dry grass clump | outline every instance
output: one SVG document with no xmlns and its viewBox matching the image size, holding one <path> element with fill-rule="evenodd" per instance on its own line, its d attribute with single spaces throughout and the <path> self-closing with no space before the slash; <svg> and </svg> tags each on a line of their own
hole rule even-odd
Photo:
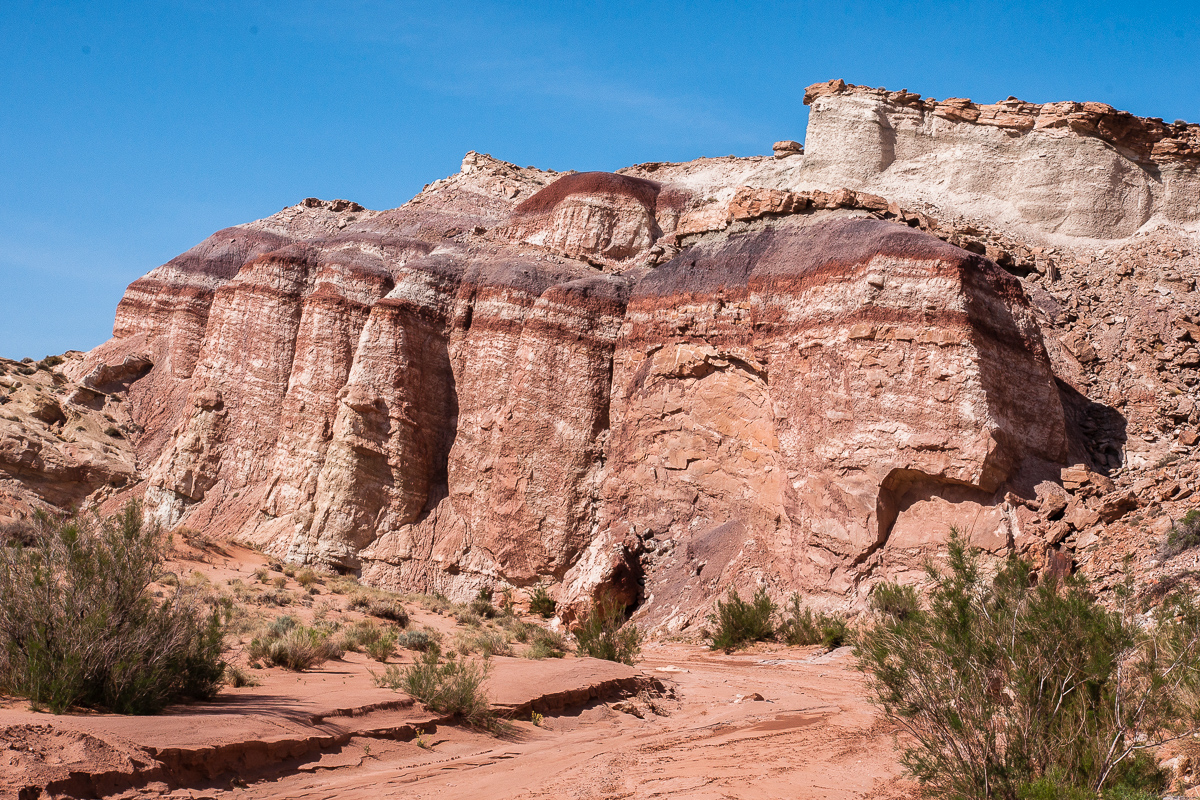
<svg viewBox="0 0 1200 800">
<path fill-rule="evenodd" d="M 394 622 L 402 628 L 407 626 L 409 622 L 409 615 L 400 600 L 396 597 L 377 592 L 359 590 L 350 595 L 349 608 L 362 611 L 372 616 Z"/>
<path fill-rule="evenodd" d="M 375 661 L 384 662 L 395 655 L 397 650 L 397 631 L 390 626 L 382 626 L 372 620 L 360 620 L 340 630 L 338 636 L 338 644 L 347 651 L 364 652 Z"/>
<path fill-rule="evenodd" d="M 328 631 L 302 626 L 294 616 L 287 615 L 277 618 L 265 632 L 251 641 L 247 652 L 252 662 L 262 661 L 269 665 L 278 666 L 295 671 L 302 671 L 321 664 L 329 660 L 341 658 L 344 652 Z"/>
<path fill-rule="evenodd" d="M 460 655 L 467 655 L 477 652 L 481 653 L 487 659 L 494 655 L 507 656 L 512 655 L 512 648 L 509 639 L 501 632 L 481 628 L 473 631 L 461 631 L 456 634 L 454 648 Z"/>
<path fill-rule="evenodd" d="M 310 589 L 321 582 L 318 574 L 311 568 L 306 567 L 296 571 L 294 577 L 297 583 L 302 587 L 306 589 Z"/>
<path fill-rule="evenodd" d="M 252 687 L 260 685 L 260 681 L 251 673 L 245 669 L 237 665 L 227 663 L 225 671 L 225 680 L 228 685 L 234 688 Z"/>
<path fill-rule="evenodd" d="M 529 637 L 529 647 L 524 655 L 528 658 L 534 659 L 555 658 L 562 658 L 570 647 L 568 638 L 560 632 L 534 626 L 535 629 Z"/>
</svg>

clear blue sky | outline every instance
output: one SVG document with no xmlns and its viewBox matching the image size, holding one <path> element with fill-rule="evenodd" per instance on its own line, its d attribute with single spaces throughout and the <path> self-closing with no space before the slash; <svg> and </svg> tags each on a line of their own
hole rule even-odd
<svg viewBox="0 0 1200 800">
<path fill-rule="evenodd" d="M 109 336 L 115 306 L 127 283 L 224 226 L 259 218 L 308 196 L 351 198 L 375 209 L 398 206 L 430 181 L 456 171 L 463 152 L 473 149 L 518 163 L 561 169 L 613 169 L 640 161 L 768 153 L 773 140 L 803 137 L 807 114 L 801 100 L 805 85 L 829 79 L 991 102 L 1012 94 L 1029 101 L 1098 100 L 1146 116 L 1200 121 L 1200 17 L 1193 3 L 855 2 L 435 3 L 290 0 L 286 2 L 35 2 L 0 0 L 0 355 L 19 358 L 93 347 Z"/>
</svg>

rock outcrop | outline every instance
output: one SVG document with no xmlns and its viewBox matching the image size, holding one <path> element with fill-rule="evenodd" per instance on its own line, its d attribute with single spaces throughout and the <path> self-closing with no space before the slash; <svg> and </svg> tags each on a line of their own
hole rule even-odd
<svg viewBox="0 0 1200 800">
<path fill-rule="evenodd" d="M 774 156 L 641 164 L 616 173 L 550 173 L 468 153 L 459 174 L 432 184 L 406 205 L 384 212 L 310 198 L 267 219 L 227 229 L 132 284 L 118 308 L 113 340 L 63 366 L 65 390 L 129 413 L 122 463 L 75 491 L 100 506 L 140 495 L 154 519 L 256 544 L 277 557 L 360 574 L 366 582 L 465 598 L 484 587 L 528 589 L 547 583 L 568 617 L 605 592 L 637 610 L 639 619 L 677 631 L 700 619 L 726 587 L 762 581 L 780 596 L 795 589 L 830 607 L 859 608 L 880 579 L 915 580 L 955 526 L 990 553 L 1021 552 L 1054 572 L 1081 566 L 1107 576 L 1116 562 L 1103 537 L 1121 538 L 1135 515 L 1173 513 L 1194 489 L 1200 308 L 1188 267 L 1196 259 L 1198 126 L 1136 118 L 1097 104 L 969 104 L 833 83 L 809 88 L 813 111 L 806 143 L 776 142 Z M 1 466 L 40 502 L 64 505 L 66 496 L 19 469 Z M 52 433 L 64 424 L 48 405 L 27 412 Z"/>
</svg>

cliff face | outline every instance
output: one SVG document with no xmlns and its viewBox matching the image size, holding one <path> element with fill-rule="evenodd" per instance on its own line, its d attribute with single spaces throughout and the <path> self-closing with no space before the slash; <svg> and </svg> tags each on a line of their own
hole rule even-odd
<svg viewBox="0 0 1200 800">
<path fill-rule="evenodd" d="M 796 589 L 829 606 L 856 607 L 879 579 L 913 580 L 955 525 L 990 553 L 1020 551 L 1050 568 L 1104 561 L 1086 549 L 1141 504 L 1117 497 L 1196 423 L 1194 406 L 1157 407 L 1158 390 L 1169 383 L 1190 397 L 1200 360 L 1186 354 L 1200 327 L 1156 350 L 1149 338 L 1192 324 L 1194 283 L 1157 293 L 1168 263 L 1190 263 L 1197 220 L 1197 126 L 1166 125 L 1087 104 L 977 106 L 831 83 L 812 87 L 807 152 L 783 146 L 776 157 L 642 164 L 617 173 L 544 173 L 469 153 L 459 174 L 433 184 L 398 210 L 369 211 L 346 201 L 308 200 L 264 220 L 226 229 L 131 285 L 118 310 L 113 339 L 63 368 L 64 381 L 93 393 L 106 385 L 130 414 L 129 486 L 91 497 L 109 505 L 138 494 L 157 520 L 257 544 L 282 558 L 360 573 L 367 582 L 464 598 L 483 586 L 527 588 L 548 583 L 568 615 L 600 592 L 616 594 L 648 622 L 676 630 L 697 621 L 726 587 L 764 581 L 778 594 Z M 1142 332 L 1143 349 L 1124 355 L 1079 319 L 1094 294 L 1107 331 L 1116 318 Z M 1136 273 L 1120 264 L 1152 240 L 1158 249 Z M 1157 503 L 1183 502 L 1191 473 L 1175 473 L 1185 486 Z"/>
</svg>

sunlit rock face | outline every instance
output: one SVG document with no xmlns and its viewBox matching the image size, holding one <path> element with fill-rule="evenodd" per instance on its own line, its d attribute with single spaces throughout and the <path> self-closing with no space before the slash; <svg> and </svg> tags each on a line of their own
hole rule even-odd
<svg viewBox="0 0 1200 800">
<path fill-rule="evenodd" d="M 1158 130 L 1102 110 L 940 102 L 834 83 L 810 89 L 813 116 L 806 144 L 766 157 L 639 165 L 617 173 L 546 173 L 470 153 L 457 175 L 434 183 L 401 208 L 372 212 L 349 202 L 308 200 L 266 219 L 225 230 L 129 286 L 110 341 L 64 368 L 71 381 L 120 396 L 131 423 L 128 484 L 103 496 L 106 507 L 138 495 L 153 519 L 259 545 L 280 558 L 355 573 L 374 584 L 465 599 L 484 586 L 521 591 L 547 584 L 568 619 L 602 594 L 616 597 L 648 623 L 674 630 L 699 621 L 726 588 L 764 582 L 777 596 L 796 590 L 829 607 L 858 608 L 882 579 L 912 580 L 955 526 L 986 551 L 1040 554 L 1062 538 L 1032 513 L 1071 463 L 1101 469 L 1109 456 L 1080 450 L 1081 400 L 1063 347 L 1086 354 L 1080 337 L 1044 339 L 1030 285 L 996 263 L 1045 271 L 1044 243 L 1055 236 L 1121 239 L 1152 218 L 1187 223 L 1191 128 Z M 994 213 L 1022 240 L 933 212 L 938 208 Z M 1153 163 L 1163 184 L 1142 185 Z"/>
</svg>

